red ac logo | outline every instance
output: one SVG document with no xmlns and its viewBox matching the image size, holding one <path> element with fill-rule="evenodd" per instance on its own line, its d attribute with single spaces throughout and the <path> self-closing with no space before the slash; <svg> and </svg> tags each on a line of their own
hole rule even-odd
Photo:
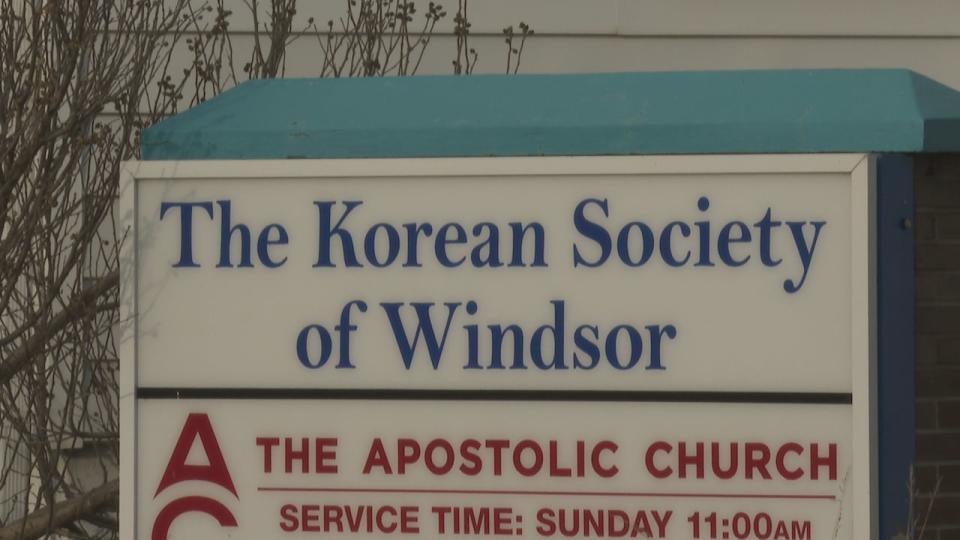
<svg viewBox="0 0 960 540">
<path fill-rule="evenodd" d="M 187 418 L 155 494 L 155 497 L 170 486 L 184 481 L 195 480 L 213 483 L 226 489 L 236 497 L 238 496 L 207 413 L 191 413 Z M 201 496 L 188 496 L 176 499 L 166 505 L 157 516 L 152 531 L 152 540 L 167 540 L 169 529 L 173 521 L 182 514 L 189 512 L 201 512 L 213 516 L 222 527 L 237 527 L 237 520 L 227 507 L 212 498 Z M 207 465 L 191 465 L 186 463 L 191 448 L 198 436 L 207 459 Z"/>
</svg>

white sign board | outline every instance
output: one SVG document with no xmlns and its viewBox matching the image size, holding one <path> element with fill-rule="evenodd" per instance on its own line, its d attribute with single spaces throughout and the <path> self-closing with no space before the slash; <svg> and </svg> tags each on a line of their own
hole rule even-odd
<svg viewBox="0 0 960 540">
<path fill-rule="evenodd" d="M 868 538 L 872 533 L 873 435 L 872 158 L 861 155 L 818 155 L 169 162 L 129 163 L 122 204 L 130 224 L 122 289 L 129 328 L 122 361 L 123 489 L 122 532 L 126 538 L 301 538 L 319 534 L 339 538 L 440 537 L 773 539 Z"/>
</svg>

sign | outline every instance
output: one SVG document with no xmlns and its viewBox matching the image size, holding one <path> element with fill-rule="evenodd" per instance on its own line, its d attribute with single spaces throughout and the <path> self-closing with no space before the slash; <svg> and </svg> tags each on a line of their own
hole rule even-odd
<svg viewBox="0 0 960 540">
<path fill-rule="evenodd" d="M 130 163 L 122 203 L 130 225 L 122 291 L 129 328 L 122 361 L 124 497 L 122 532 L 128 538 L 362 538 L 409 537 L 763 539 L 867 538 L 872 534 L 874 473 L 872 157 L 860 155 L 810 155 L 155 162 Z"/>
</svg>

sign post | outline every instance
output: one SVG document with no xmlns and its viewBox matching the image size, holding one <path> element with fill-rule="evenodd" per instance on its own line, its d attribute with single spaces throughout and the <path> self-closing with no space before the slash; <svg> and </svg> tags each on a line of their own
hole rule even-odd
<svg viewBox="0 0 960 540">
<path fill-rule="evenodd" d="M 122 293 L 131 327 L 122 361 L 123 534 L 128 538 L 282 538 L 316 534 L 345 538 L 489 536 L 527 538 L 874 538 L 877 498 L 875 207 L 876 157 L 858 154 L 358 159 L 139 162 L 128 165 L 122 203 L 129 227 Z"/>
</svg>

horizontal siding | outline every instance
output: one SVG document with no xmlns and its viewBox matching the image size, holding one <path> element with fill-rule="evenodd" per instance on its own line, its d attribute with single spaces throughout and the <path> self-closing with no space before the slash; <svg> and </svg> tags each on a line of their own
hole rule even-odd
<svg viewBox="0 0 960 540">
<path fill-rule="evenodd" d="M 501 31 L 504 25 L 527 21 L 538 33 L 525 44 L 520 73 L 529 73 L 810 68 L 908 68 L 960 89 L 960 0 L 806 0 L 802 2 L 755 0 L 473 0 L 469 13 L 473 25 L 469 45 L 480 53 L 475 73 L 504 73 L 506 66 L 506 50 Z M 451 74 L 456 42 L 451 34 L 453 13 L 448 11 L 446 22 L 437 29 L 418 74 Z M 233 13 L 230 26 L 238 75 L 253 49 L 253 17 L 244 0 L 224 0 Z M 286 77 L 315 77 L 320 73 L 320 48 L 314 36 L 300 36 L 287 48 Z M 344 17 L 346 0 L 300 0 L 294 28 L 303 29 L 309 16 L 319 22 Z M 175 77 L 194 59 L 182 41 L 170 71 Z M 261 15 L 266 18 L 270 1 L 259 0 Z M 456 2 L 444 0 L 448 10 L 455 9 Z M 416 0 L 420 10 L 426 9 L 426 0 Z M 206 25 L 215 14 L 205 13 Z"/>
<path fill-rule="evenodd" d="M 569 35 L 607 35 L 617 33 L 617 22 L 618 2 L 606 0 L 475 0 L 469 4 L 468 15 L 471 25 L 471 32 L 475 34 L 501 35 L 503 27 L 523 21 L 531 24 L 536 21 L 535 30 L 539 33 Z M 299 0 L 294 30 L 301 30 L 307 26 L 310 17 L 324 30 L 328 21 L 334 21 L 336 30 L 342 29 L 340 21 L 346 17 L 346 0 Z M 249 32 L 255 28 L 251 11 L 242 0 L 224 0 L 225 7 L 233 12 L 230 19 L 231 30 Z M 454 25 L 453 20 L 457 7 L 457 0 L 435 0 L 444 6 L 447 15 L 437 24 L 437 31 L 451 34 Z M 422 27 L 429 1 L 425 0 L 415 0 L 417 10 L 410 25 L 412 29 Z M 269 13 L 269 1 L 259 0 L 261 25 Z"/>
<path fill-rule="evenodd" d="M 631 35 L 773 36 L 959 36 L 960 28 L 956 23 L 960 15 L 960 3 L 955 0 L 806 0 L 802 1 L 750 0 L 619 0 L 620 33 Z"/>
<path fill-rule="evenodd" d="M 521 73 L 556 73 L 591 72 L 790 68 L 849 68 L 866 67 L 909 68 L 960 89 L 960 38 L 901 38 L 879 37 L 842 38 L 778 37 L 624 37 L 602 36 L 536 36 L 526 42 L 521 65 Z M 313 77 L 318 75 L 320 68 L 319 48 L 315 41 L 306 38 L 296 40 L 288 48 L 286 76 Z M 505 45 L 501 37 L 475 36 L 469 42 L 480 53 L 476 73 L 502 73 L 505 68 Z M 450 36 L 436 36 L 430 44 L 419 74 L 443 74 L 452 72 L 451 63 L 455 55 L 455 39 Z M 238 69 L 245 62 L 253 45 L 251 35 L 235 35 L 233 41 Z M 182 46 L 172 73 L 192 61 L 192 56 Z"/>
<path fill-rule="evenodd" d="M 551 0 L 475 0 L 468 5 L 473 33 L 499 35 L 503 27 L 523 21 L 531 24 L 539 34 L 555 35 L 670 36 L 960 36 L 960 3 L 956 0 L 805 0 L 801 2 L 761 0 Z M 300 0 L 295 28 L 302 29 L 311 16 L 322 26 L 329 20 L 338 21 L 346 14 L 346 0 Z M 225 5 L 232 11 L 231 26 L 235 31 L 251 31 L 254 27 L 252 15 L 243 0 L 226 0 Z M 440 30 L 449 33 L 456 8 L 455 0 L 439 0 L 449 12 Z M 415 22 L 421 21 L 428 2 L 421 0 L 416 3 L 420 11 L 414 17 Z M 261 20 L 267 16 L 269 1 L 259 0 Z"/>
</svg>

